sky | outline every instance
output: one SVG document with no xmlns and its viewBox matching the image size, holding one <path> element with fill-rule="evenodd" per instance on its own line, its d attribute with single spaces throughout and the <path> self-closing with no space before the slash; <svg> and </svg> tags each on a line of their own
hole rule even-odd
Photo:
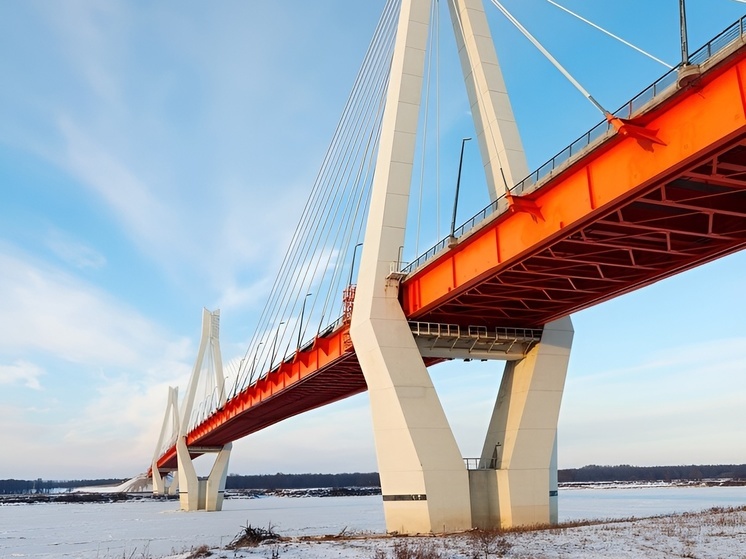
<svg viewBox="0 0 746 559">
<path fill-rule="evenodd" d="M 70 479 L 133 476 L 148 468 L 160 429 L 169 385 L 184 390 L 199 346 L 201 308 L 220 309 L 223 361 L 243 356 L 384 4 L 383 0 L 302 2 L 32 1 L 0 0 L 0 449 L 0 478 Z M 574 315 L 575 337 L 559 425 L 559 467 L 599 464 L 746 463 L 746 296 L 743 289 L 746 254 L 736 254 Z M 373 471 L 377 469 L 366 394 L 282 422 L 234 444 L 230 473 Z M 530 167 L 534 169 L 597 123 L 601 116 L 488 2 L 486 8 Z M 504 4 L 605 107 L 614 110 L 667 71 L 663 66 L 616 42 L 542 0 L 505 0 Z M 503 363 L 450 363 L 430 371 L 464 456 L 478 456 L 499 383 Z M 679 61 L 678 6 L 674 0 L 564 0 L 564 5 L 673 65 Z M 448 23 L 441 21 L 440 181 L 453 185 L 461 138 L 474 134 Z M 732 0 L 688 0 L 689 38 L 692 51 L 746 13 L 746 5 Z M 465 220 L 488 202 L 476 149 L 466 149 L 459 218 Z M 450 221 L 447 192 L 436 227 L 404 249 L 410 259 L 434 243 Z"/>
</svg>

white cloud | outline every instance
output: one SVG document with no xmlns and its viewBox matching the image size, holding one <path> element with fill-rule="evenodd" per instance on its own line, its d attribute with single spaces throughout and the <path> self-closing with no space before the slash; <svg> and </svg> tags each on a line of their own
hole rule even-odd
<svg viewBox="0 0 746 559">
<path fill-rule="evenodd" d="M 0 268 L 4 271 L 0 278 L 0 290 L 5 296 L 0 299 L 0 314 L 5 318 L 0 325 L 0 354 L 21 354 L 32 351 L 41 351 L 64 361 L 100 366 L 112 365 L 117 367 L 132 366 L 147 361 L 148 357 L 162 354 L 167 343 L 166 334 L 143 316 L 90 285 L 80 281 L 56 268 L 15 256 L 0 245 Z"/>
<path fill-rule="evenodd" d="M 377 470 L 373 433 L 367 394 L 363 394 L 286 420 L 247 437 L 234 444 L 229 471 L 239 473 L 263 473 L 280 471 L 290 473 L 372 471 Z"/>
<path fill-rule="evenodd" d="M 81 127 L 70 117 L 61 117 L 59 123 L 60 130 L 66 141 L 66 152 L 64 156 L 64 165 L 72 174 L 90 188 L 102 199 L 133 238 L 147 254 L 162 254 L 172 247 L 179 245 L 182 238 L 180 224 L 174 213 L 173 208 L 159 199 L 154 193 L 154 189 L 145 183 L 113 153 L 107 150 L 105 142 L 95 137 Z"/>
<path fill-rule="evenodd" d="M 48 235 L 46 241 L 49 248 L 62 260 L 80 269 L 99 269 L 105 266 L 107 260 L 104 256 L 88 245 L 73 238 L 58 230 L 53 230 Z"/>
<path fill-rule="evenodd" d="M 0 301 L 0 354 L 10 357 L 10 364 L 0 365 L 0 385 L 22 385 L 32 389 L 41 389 L 41 377 L 45 374 L 46 399 L 27 405 L 0 397 L 0 414 L 11 418 L 0 435 L 0 446 L 14 449 L 13 456 L 4 461 L 4 469 L 16 476 L 28 476 L 31 463 L 49 464 L 42 456 L 56 455 L 54 472 L 44 466 L 41 476 L 124 475 L 139 472 L 148 466 L 158 434 L 167 396 L 167 386 L 186 383 L 195 349 L 191 340 L 173 337 L 146 317 L 118 302 L 96 288 L 53 267 L 39 263 L 0 244 L 0 292 L 6 294 Z M 79 467 L 85 455 L 98 457 L 89 466 Z M 47 365 L 43 368 L 23 357 L 30 354 Z M 72 469 L 77 462 L 79 471 Z"/>
<path fill-rule="evenodd" d="M 24 360 L 17 360 L 9 365 L 0 365 L 0 385 L 5 384 L 13 385 L 19 383 L 28 388 L 36 390 L 42 389 L 39 379 L 45 372 L 42 368 L 34 364 Z"/>
</svg>

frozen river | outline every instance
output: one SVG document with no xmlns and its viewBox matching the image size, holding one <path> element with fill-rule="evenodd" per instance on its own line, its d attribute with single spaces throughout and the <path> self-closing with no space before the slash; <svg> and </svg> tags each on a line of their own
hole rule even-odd
<svg viewBox="0 0 746 559">
<path fill-rule="evenodd" d="M 227 500 L 222 513 L 179 512 L 177 501 L 134 501 L 113 503 L 10 505 L 0 506 L 0 557 L 110 559 L 156 557 L 206 544 L 212 547 L 228 544 L 246 523 L 265 527 L 270 523 L 284 536 L 336 534 L 345 528 L 350 532 L 384 533 L 385 529 L 381 496 L 361 497 L 271 497 Z M 646 487 L 642 488 L 568 489 L 560 490 L 560 519 L 640 517 L 675 512 L 695 511 L 716 506 L 736 506 L 746 504 L 746 487 Z"/>
</svg>

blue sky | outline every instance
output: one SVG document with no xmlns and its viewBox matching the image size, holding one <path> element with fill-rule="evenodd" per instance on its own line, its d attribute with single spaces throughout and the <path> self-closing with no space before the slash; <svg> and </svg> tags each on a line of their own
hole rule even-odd
<svg viewBox="0 0 746 559">
<path fill-rule="evenodd" d="M 0 478 L 77 478 L 133 475 L 147 468 L 156 442 L 169 384 L 185 387 L 198 344 L 201 307 L 222 309 L 221 341 L 225 361 L 242 356 L 337 121 L 384 1 L 177 2 L 9 1 L 0 1 L 0 396 Z M 746 409 L 746 299 L 742 288 L 746 255 L 738 254 L 574 315 L 576 335 L 560 421 L 560 466 L 743 462 Z M 234 444 L 230 472 L 372 471 L 376 468 L 367 402 L 365 394 L 285 422 Z M 600 120 L 600 115 L 489 5 L 486 6 L 531 168 L 535 168 Z M 505 0 L 505 4 L 602 104 L 613 110 L 660 76 L 666 69 L 579 22 L 542 0 Z M 677 4 L 674 0 L 566 0 L 563 4 L 674 65 L 679 58 Z M 478 455 L 503 365 L 451 363 L 431 371 L 465 457 Z M 468 106 L 452 49 L 451 29 L 442 21 L 441 182 L 453 185 L 460 138 L 472 135 Z M 696 48 L 744 14 L 745 6 L 732 0 L 689 0 L 690 43 Z M 459 218 L 464 219 L 487 203 L 475 146 L 467 152 Z M 436 231 L 424 230 L 420 250 L 436 242 Z M 450 218 L 443 208 L 438 227 L 443 232 Z"/>
</svg>

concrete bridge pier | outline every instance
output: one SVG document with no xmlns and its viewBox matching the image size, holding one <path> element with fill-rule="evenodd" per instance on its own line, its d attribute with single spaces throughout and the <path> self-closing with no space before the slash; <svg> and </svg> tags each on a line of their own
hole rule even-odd
<svg viewBox="0 0 746 559">
<path fill-rule="evenodd" d="M 467 471 L 428 373 L 398 300 L 398 279 L 392 269 L 399 257 L 399 247 L 403 245 L 415 145 L 431 5 L 429 0 L 403 0 L 401 9 L 368 216 L 350 332 L 368 388 L 388 532 L 425 533 L 471 529 L 471 519 Z"/>
<path fill-rule="evenodd" d="M 218 511 L 222 510 L 230 454 L 232 447 L 232 443 L 219 447 L 187 448 L 186 437 L 179 437 L 176 444 L 178 465 L 178 485 L 181 510 L 188 511 L 204 510 L 209 511 Z M 217 455 L 209 476 L 205 479 L 198 478 L 191 456 L 190 451 L 194 453 L 216 453 Z"/>
<path fill-rule="evenodd" d="M 176 443 L 178 471 L 178 488 L 182 510 L 192 511 L 197 510 L 218 511 L 222 509 L 225 486 L 232 443 L 219 446 L 187 446 L 187 438 L 189 423 L 194 407 L 197 388 L 203 371 L 207 372 L 212 369 L 213 375 L 206 374 L 204 380 L 212 390 L 206 391 L 217 394 L 216 409 L 225 405 L 226 399 L 222 361 L 219 339 L 219 328 L 220 310 L 211 312 L 204 308 L 202 320 L 202 334 L 198 353 L 187 390 L 179 423 L 179 433 Z M 198 456 L 209 453 L 217 454 L 214 464 L 207 479 L 198 479 L 191 456 Z"/>
<path fill-rule="evenodd" d="M 387 307 L 388 317 L 379 317 L 358 325 L 353 321 L 352 334 L 368 387 L 387 531 L 407 534 L 451 532 L 472 528 L 468 473 L 430 377 L 395 296 Z M 390 287 L 394 295 L 397 289 Z"/>
<path fill-rule="evenodd" d="M 158 441 L 156 447 L 151 467 L 153 494 L 160 495 L 173 494 L 178 486 L 178 477 L 174 476 L 170 486 L 166 485 L 165 475 L 168 471 L 161 471 L 158 466 L 158 460 L 165 444 L 173 435 L 179 431 L 180 420 L 178 406 L 178 387 L 169 387 L 167 402 L 166 408 Z"/>
<path fill-rule="evenodd" d="M 155 461 L 154 460 L 152 467 L 152 487 L 154 495 L 176 495 L 178 492 L 178 474 L 172 476 L 171 484 L 167 484 L 167 475 L 173 471 L 163 471 L 159 470 Z M 177 470 L 173 470 L 175 473 Z"/>
<path fill-rule="evenodd" d="M 162 473 L 158 468 L 156 460 L 154 460 L 152 464 L 152 487 L 154 495 L 164 495 L 168 494 L 168 488 L 166 485 L 166 481 L 165 477 Z"/>
<path fill-rule="evenodd" d="M 557 424 L 573 336 L 572 320 L 567 317 L 546 325 L 541 342 L 532 348 L 523 360 L 507 362 L 486 437 L 478 470 L 469 471 L 473 522 L 475 527 L 486 528 L 557 523 Z"/>
</svg>

